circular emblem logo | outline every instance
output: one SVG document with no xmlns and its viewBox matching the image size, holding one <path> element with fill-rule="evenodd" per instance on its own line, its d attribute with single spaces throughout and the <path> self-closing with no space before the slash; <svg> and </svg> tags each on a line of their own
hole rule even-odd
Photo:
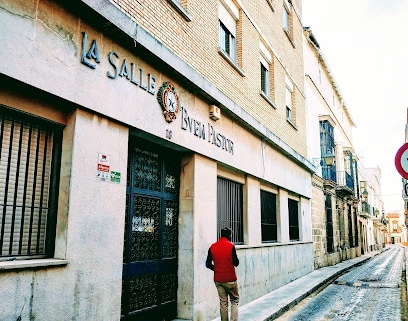
<svg viewBox="0 0 408 321">
<path fill-rule="evenodd" d="M 159 89 L 157 95 L 157 99 L 163 111 L 163 114 L 167 122 L 172 122 L 177 116 L 179 112 L 179 98 L 175 88 L 174 87 L 171 82 L 164 82 L 162 86 Z"/>
</svg>

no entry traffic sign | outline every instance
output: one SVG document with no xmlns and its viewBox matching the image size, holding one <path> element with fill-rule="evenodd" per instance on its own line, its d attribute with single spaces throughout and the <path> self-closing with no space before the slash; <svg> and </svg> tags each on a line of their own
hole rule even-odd
<svg viewBox="0 0 408 321">
<path fill-rule="evenodd" d="M 395 165 L 397 170 L 403 178 L 408 179 L 408 143 L 405 143 L 397 152 L 395 158 Z"/>
</svg>

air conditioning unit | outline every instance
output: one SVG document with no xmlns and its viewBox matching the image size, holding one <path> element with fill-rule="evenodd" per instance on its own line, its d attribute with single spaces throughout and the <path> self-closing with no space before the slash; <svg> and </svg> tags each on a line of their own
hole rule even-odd
<svg viewBox="0 0 408 321">
<path fill-rule="evenodd" d="M 212 120 L 216 121 L 220 119 L 220 108 L 214 105 L 210 105 L 209 111 L 210 117 Z"/>
</svg>

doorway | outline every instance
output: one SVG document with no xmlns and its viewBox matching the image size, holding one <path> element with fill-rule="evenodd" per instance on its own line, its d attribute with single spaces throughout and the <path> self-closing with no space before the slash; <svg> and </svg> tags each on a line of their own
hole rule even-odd
<svg viewBox="0 0 408 321">
<path fill-rule="evenodd" d="M 129 146 L 126 198 L 126 218 L 124 238 L 121 320 L 126 321 L 136 320 L 141 321 L 166 321 L 176 319 L 177 309 L 178 223 L 179 196 L 180 158 L 178 154 L 170 150 L 139 139 L 131 139 Z"/>
</svg>

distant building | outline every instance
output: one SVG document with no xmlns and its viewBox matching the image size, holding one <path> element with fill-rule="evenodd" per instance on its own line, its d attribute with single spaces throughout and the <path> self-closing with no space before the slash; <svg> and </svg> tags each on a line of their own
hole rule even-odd
<svg viewBox="0 0 408 321">
<path fill-rule="evenodd" d="M 385 240 L 387 244 L 391 244 L 402 243 L 402 232 L 403 219 L 399 213 L 388 213 L 386 214 L 387 224 L 387 231 L 385 236 Z"/>
</svg>

